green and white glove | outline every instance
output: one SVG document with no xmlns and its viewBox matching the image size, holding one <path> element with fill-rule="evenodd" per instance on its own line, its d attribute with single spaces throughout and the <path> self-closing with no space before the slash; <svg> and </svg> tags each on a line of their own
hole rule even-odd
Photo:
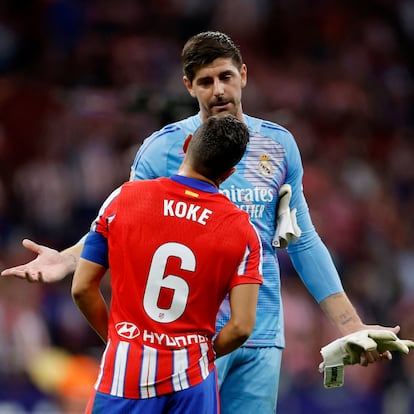
<svg viewBox="0 0 414 414">
<path fill-rule="evenodd" d="M 376 341 L 377 345 L 377 351 L 382 354 L 387 351 L 391 352 L 396 351 L 400 352 L 404 354 L 409 354 L 410 349 L 414 349 L 414 341 L 410 340 L 402 339 L 398 338 L 398 336 L 396 340 L 391 340 L 380 334 L 382 332 L 389 332 L 387 331 L 376 330 L 374 331 L 370 331 L 370 337 Z"/>
<path fill-rule="evenodd" d="M 292 190 L 290 184 L 283 184 L 278 192 L 279 198 L 277 210 L 277 220 L 275 233 L 272 242 L 272 246 L 279 248 L 286 248 L 291 241 L 295 243 L 302 233 L 297 223 L 296 216 L 296 209 L 290 210 L 289 206 L 292 194 Z"/>
<path fill-rule="evenodd" d="M 324 384 L 325 388 L 339 387 L 343 385 L 344 381 L 344 366 L 358 364 L 360 361 L 361 352 L 377 351 L 381 353 L 388 351 L 398 351 L 404 354 L 408 354 L 410 349 L 414 348 L 414 342 L 410 340 L 401 340 L 394 332 L 387 330 L 378 330 L 368 329 L 355 332 L 346 336 L 336 339 L 321 349 L 323 361 L 319 366 L 319 371 L 324 373 Z"/>
</svg>

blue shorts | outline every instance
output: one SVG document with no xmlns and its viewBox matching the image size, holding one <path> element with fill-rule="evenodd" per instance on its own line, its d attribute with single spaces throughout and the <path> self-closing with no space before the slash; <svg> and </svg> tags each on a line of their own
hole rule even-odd
<svg viewBox="0 0 414 414">
<path fill-rule="evenodd" d="M 229 354 L 217 359 L 215 362 L 218 372 L 220 396 L 221 414 L 250 414 L 254 413 L 267 414 L 275 414 L 279 382 L 282 354 L 282 349 L 277 347 L 268 347 L 258 348 L 242 347 Z"/>
<path fill-rule="evenodd" d="M 109 413 L 114 414 L 149 414 L 164 414 L 168 413 L 181 414 L 220 414 L 217 381 L 217 373 L 214 369 L 204 381 L 197 385 L 184 390 L 169 394 L 146 399 L 130 399 L 117 397 L 97 392 L 90 403 L 86 413 L 91 414 L 105 414 Z"/>
</svg>

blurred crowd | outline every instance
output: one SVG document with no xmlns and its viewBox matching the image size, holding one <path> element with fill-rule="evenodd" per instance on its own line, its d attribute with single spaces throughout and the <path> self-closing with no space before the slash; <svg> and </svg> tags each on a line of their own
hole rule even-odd
<svg viewBox="0 0 414 414">
<path fill-rule="evenodd" d="M 243 96 L 244 112 L 282 124 L 295 135 L 302 154 L 305 171 L 304 188 L 316 228 L 332 253 L 346 290 L 366 322 L 402 327 L 400 337 L 414 339 L 414 3 L 410 0 L 208 0 L 116 0 L 0 0 L 0 269 L 32 260 L 33 256 L 20 245 L 24 236 L 59 250 L 71 245 L 87 232 L 100 204 L 113 188 L 128 179 L 133 156 L 145 137 L 163 125 L 197 112 L 197 107 L 181 82 L 180 51 L 186 39 L 197 32 L 213 29 L 227 32 L 239 45 L 248 68 L 248 84 Z M 72 303 L 69 279 L 53 285 L 30 284 L 21 280 L 1 279 L 0 290 L 0 413 L 80 414 L 97 371 L 97 358 L 103 346 Z M 278 414 L 350 413 L 414 414 L 414 356 L 394 356 L 393 361 L 368 367 L 346 367 L 344 388 L 325 391 L 318 367 L 321 347 L 338 335 L 298 280 L 285 251 L 280 250 L 287 347 L 284 353 Z"/>
</svg>

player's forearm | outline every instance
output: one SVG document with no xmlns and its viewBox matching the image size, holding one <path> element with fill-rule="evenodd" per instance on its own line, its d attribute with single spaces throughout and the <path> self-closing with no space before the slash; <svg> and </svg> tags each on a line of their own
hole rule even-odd
<svg viewBox="0 0 414 414">
<path fill-rule="evenodd" d="M 89 324 L 106 344 L 107 340 L 108 332 L 108 313 L 106 303 L 99 289 L 92 291 L 84 291 L 80 292 L 72 289 L 72 296 L 75 303 Z"/>
<path fill-rule="evenodd" d="M 66 249 L 61 251 L 60 253 L 65 263 L 65 264 L 67 271 L 67 275 L 73 275 L 76 269 L 83 247 L 83 243 L 78 243 Z"/>
<path fill-rule="evenodd" d="M 254 322 L 252 326 L 246 325 L 242 325 L 235 323 L 230 319 L 230 320 L 222 329 L 217 336 L 215 340 L 213 345 L 216 353 L 217 358 L 227 354 L 233 351 L 243 344 L 247 340 L 253 330 Z"/>
<path fill-rule="evenodd" d="M 343 336 L 361 329 L 365 326 L 364 325 L 351 302 L 345 293 L 341 292 L 329 296 L 320 303 L 321 308 Z"/>
</svg>

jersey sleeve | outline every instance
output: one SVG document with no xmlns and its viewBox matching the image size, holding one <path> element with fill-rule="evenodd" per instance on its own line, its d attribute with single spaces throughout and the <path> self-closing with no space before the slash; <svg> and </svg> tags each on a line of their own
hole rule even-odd
<svg viewBox="0 0 414 414">
<path fill-rule="evenodd" d="M 249 221 L 247 227 L 248 231 L 247 236 L 247 241 L 245 245 L 245 253 L 238 267 L 236 274 L 231 283 L 230 288 L 240 284 L 263 284 L 262 273 L 262 264 L 263 252 L 260 237 L 255 228 Z"/>
<path fill-rule="evenodd" d="M 118 198 L 121 191 L 122 187 L 118 187 L 109 195 L 100 208 L 97 216 L 92 223 L 90 230 L 102 234 L 106 239 L 108 236 L 109 224 L 113 219 L 116 215 L 117 208 L 118 204 Z"/>
<path fill-rule="evenodd" d="M 184 155 L 182 148 L 184 140 L 186 135 L 182 128 L 175 124 L 171 124 L 156 132 L 144 140 L 136 155 L 130 171 L 130 181 L 146 179 L 152 179 L 162 177 L 167 177 L 177 172 Z"/>
<path fill-rule="evenodd" d="M 86 236 L 81 254 L 81 258 L 85 259 L 103 266 L 106 268 L 109 268 L 108 253 L 108 246 L 107 239 L 100 234 L 96 232 L 90 231 Z"/>
<path fill-rule="evenodd" d="M 300 153 L 296 143 L 293 139 L 288 152 L 289 156 L 288 163 L 289 167 L 286 182 L 290 184 L 292 188 L 292 197 L 290 205 L 291 209 L 297 208 L 296 216 L 298 225 L 302 231 L 301 235 L 296 243 L 289 243 L 288 250 L 293 265 L 306 287 L 318 303 L 330 295 L 343 291 L 343 287 L 338 273 L 328 249 L 319 236 L 312 222 L 310 213 L 303 189 L 303 168 Z"/>
<path fill-rule="evenodd" d="M 82 250 L 81 257 L 85 259 L 101 265 L 107 268 L 109 267 L 108 258 L 108 243 L 107 241 L 110 221 L 111 222 L 116 214 L 118 196 L 121 190 L 121 186 L 111 193 L 102 205 L 97 216 L 91 224 L 90 232 L 86 236 L 84 240 L 84 245 Z"/>
<path fill-rule="evenodd" d="M 165 161 L 162 159 L 160 159 L 160 150 L 157 144 L 157 137 L 159 132 L 153 134 L 149 137 L 145 139 L 143 143 L 137 152 L 133 163 L 131 167 L 130 178 L 131 181 L 135 180 L 144 179 L 151 179 L 159 177 L 160 171 L 159 173 L 160 165 Z"/>
</svg>

